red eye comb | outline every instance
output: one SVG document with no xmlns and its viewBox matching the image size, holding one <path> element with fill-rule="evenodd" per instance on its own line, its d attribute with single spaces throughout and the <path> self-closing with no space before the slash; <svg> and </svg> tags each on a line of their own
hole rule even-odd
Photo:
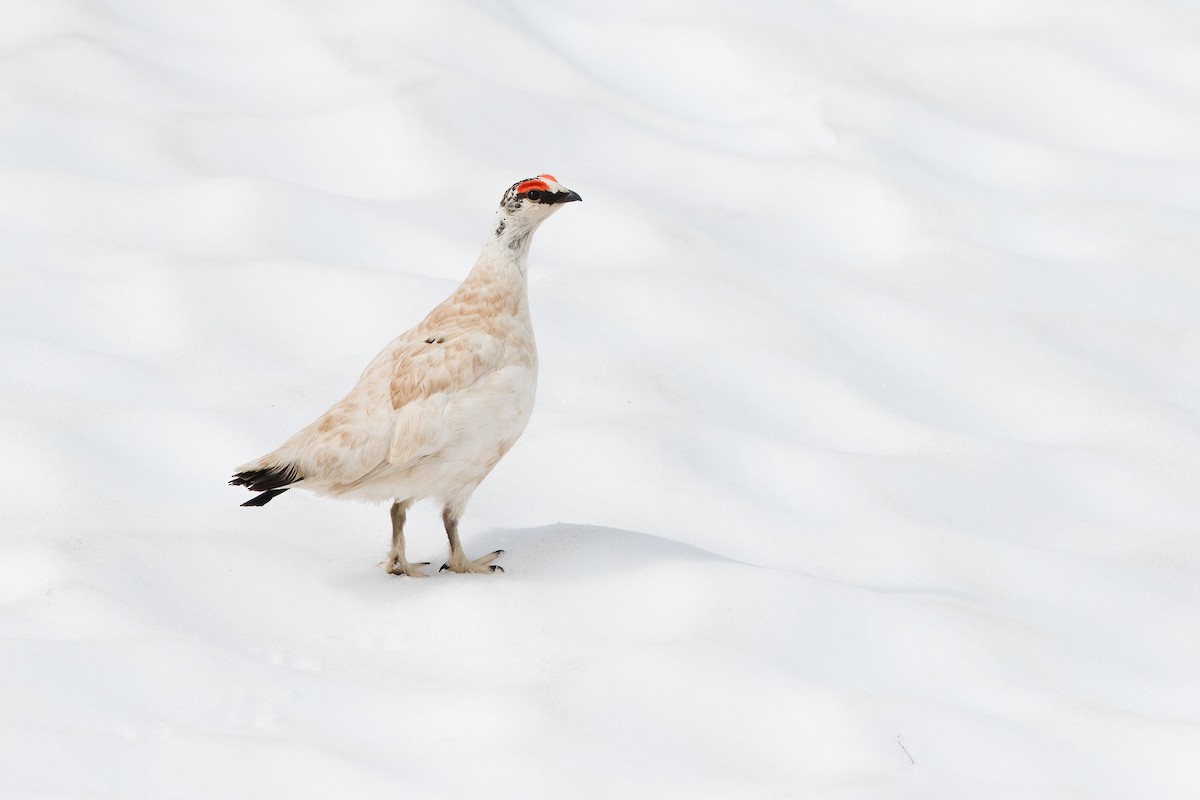
<svg viewBox="0 0 1200 800">
<path fill-rule="evenodd" d="M 548 191 L 549 189 L 548 185 L 542 180 L 528 180 L 519 184 L 516 189 L 517 193 L 521 194 L 535 189 L 543 191 Z"/>
</svg>

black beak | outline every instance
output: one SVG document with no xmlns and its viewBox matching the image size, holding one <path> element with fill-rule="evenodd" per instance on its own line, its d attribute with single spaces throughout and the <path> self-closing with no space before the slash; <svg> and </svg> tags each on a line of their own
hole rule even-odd
<svg viewBox="0 0 1200 800">
<path fill-rule="evenodd" d="M 554 193 L 549 195 L 552 203 L 563 203 L 583 200 L 577 192 L 571 191 L 564 193 Z"/>
</svg>

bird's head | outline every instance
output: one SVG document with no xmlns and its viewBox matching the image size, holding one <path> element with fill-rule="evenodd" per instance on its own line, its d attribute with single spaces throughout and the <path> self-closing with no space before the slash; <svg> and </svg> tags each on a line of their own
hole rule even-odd
<svg viewBox="0 0 1200 800">
<path fill-rule="evenodd" d="M 559 184 L 551 174 L 541 174 L 536 177 L 517 182 L 507 190 L 501 200 L 495 234 L 498 238 L 509 239 L 514 243 L 529 236 L 538 225 L 565 203 L 582 200 L 580 195 Z"/>
</svg>

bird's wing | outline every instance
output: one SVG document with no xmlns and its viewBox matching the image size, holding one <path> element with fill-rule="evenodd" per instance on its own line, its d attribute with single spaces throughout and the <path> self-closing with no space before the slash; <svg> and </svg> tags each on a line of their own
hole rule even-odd
<svg viewBox="0 0 1200 800">
<path fill-rule="evenodd" d="M 387 461 L 391 469 L 402 469 L 438 454 L 459 432 L 446 416 L 447 409 L 465 393 L 469 393 L 478 383 L 500 367 L 504 351 L 504 342 L 497 336 L 479 329 L 450 329 L 443 332 L 431 333 L 396 350 L 391 375 L 390 398 L 394 416 Z"/>
<path fill-rule="evenodd" d="M 301 461 L 303 475 L 310 485 L 322 482 L 342 492 L 436 456 L 456 435 L 456 423 L 447 422 L 447 411 L 464 398 L 475 384 L 499 367 L 505 347 L 501 338 L 481 330 L 443 325 L 436 332 L 419 327 L 402 334 L 373 359 L 350 394 L 265 459 L 287 463 Z"/>
</svg>

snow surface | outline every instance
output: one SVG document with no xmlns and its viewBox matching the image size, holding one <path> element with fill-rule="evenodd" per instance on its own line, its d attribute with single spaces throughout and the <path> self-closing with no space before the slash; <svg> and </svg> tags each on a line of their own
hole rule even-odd
<svg viewBox="0 0 1200 800">
<path fill-rule="evenodd" d="M 0 481 L 0 797 L 166 798 L 1196 798 L 1200 783 L 1200 8 L 1169 0 L 686 2 L 303 0 L 17 0 L 4 3 L 0 31 Z M 343 394 L 375 351 L 447 294 L 470 267 L 500 195 L 513 181 L 546 170 L 585 197 L 544 226 L 532 250 L 531 297 L 543 360 L 539 404 L 525 437 L 476 495 L 463 524 L 468 553 L 503 547 L 506 575 L 395 579 L 378 568 L 388 545 L 387 510 L 290 493 L 263 509 L 238 508 L 246 493 L 224 485 L 232 467 L 273 447 Z M 410 555 L 439 564 L 446 547 L 434 507 L 410 513 Z"/>
</svg>

